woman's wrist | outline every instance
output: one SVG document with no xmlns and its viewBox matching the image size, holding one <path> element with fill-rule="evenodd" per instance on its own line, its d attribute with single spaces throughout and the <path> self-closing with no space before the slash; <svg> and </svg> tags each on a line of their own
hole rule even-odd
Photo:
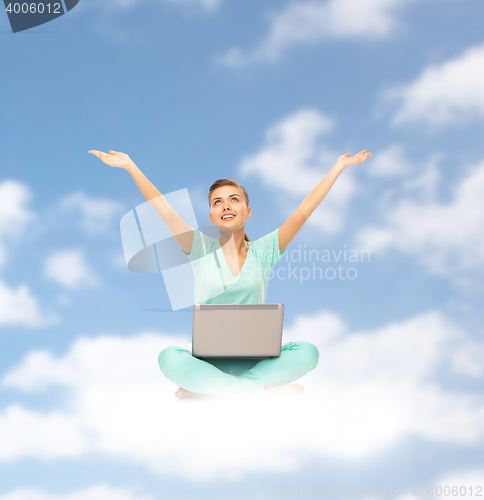
<svg viewBox="0 0 484 500">
<path fill-rule="evenodd" d="M 338 175 L 347 167 L 341 163 L 342 162 L 337 161 L 332 168 L 332 170 L 336 172 Z"/>
<path fill-rule="evenodd" d="M 128 164 L 125 168 L 131 175 L 137 170 L 139 170 L 136 164 L 131 160 L 130 160 Z"/>
</svg>

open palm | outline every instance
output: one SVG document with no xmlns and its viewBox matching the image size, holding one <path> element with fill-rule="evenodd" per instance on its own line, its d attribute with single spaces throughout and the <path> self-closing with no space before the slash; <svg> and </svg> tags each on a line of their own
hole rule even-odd
<svg viewBox="0 0 484 500">
<path fill-rule="evenodd" d="M 367 152 L 367 150 L 363 150 L 351 157 L 349 152 L 339 157 L 337 162 L 343 169 L 356 164 L 364 162 L 368 158 L 372 156 L 372 152 Z"/>
<path fill-rule="evenodd" d="M 133 162 L 128 155 L 124 153 L 111 150 L 107 153 L 95 150 L 91 150 L 88 152 L 96 156 L 102 161 L 108 165 L 112 167 L 124 168 L 125 169 Z"/>
</svg>

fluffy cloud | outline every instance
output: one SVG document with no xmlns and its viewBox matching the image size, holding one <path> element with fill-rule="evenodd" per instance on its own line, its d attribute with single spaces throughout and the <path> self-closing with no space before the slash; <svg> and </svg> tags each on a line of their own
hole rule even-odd
<svg viewBox="0 0 484 500">
<path fill-rule="evenodd" d="M 5 240 L 17 240 L 25 231 L 31 222 L 36 220 L 35 214 L 28 208 L 31 198 L 31 194 L 29 189 L 25 185 L 15 181 L 7 180 L 0 183 L 0 267 L 4 266 L 7 256 L 7 251 L 5 247 Z"/>
<path fill-rule="evenodd" d="M 119 488 L 114 488 L 108 485 L 100 484 L 84 490 L 63 494 L 54 494 L 32 489 L 23 489 L 14 491 L 0 496 L 0 500 L 152 500 L 151 496 L 135 494 L 131 491 Z"/>
<path fill-rule="evenodd" d="M 57 320 L 52 315 L 48 316 L 42 313 L 39 307 L 36 297 L 32 295 L 28 286 L 24 285 L 20 285 L 15 289 L 11 288 L 5 283 L 0 280 L 0 326 L 12 324 L 31 326 L 41 326 Z"/>
<path fill-rule="evenodd" d="M 484 114 L 484 94 L 482 90 L 484 86 L 484 44 L 469 49 L 464 53 L 453 59 L 440 64 L 428 66 L 414 82 L 397 86 L 386 90 L 382 94 L 382 102 L 388 102 L 397 101 L 399 106 L 392 119 L 394 126 L 418 121 L 437 126 L 453 123 L 461 123 L 475 117 L 483 118 Z"/>
<path fill-rule="evenodd" d="M 359 0 L 335 0 L 319 1 L 313 0 L 301 2 L 291 2 L 280 12 L 271 16 L 269 32 L 263 41 L 253 50 L 249 52 L 236 48 L 230 50 L 220 58 L 220 62 L 231 67 L 241 67 L 254 62 L 273 61 L 278 60 L 291 46 L 315 44 L 323 40 L 338 39 L 383 39 L 395 31 L 398 26 L 398 14 L 400 9 L 409 3 L 402 0 L 367 0 L 363 2 Z"/>
<path fill-rule="evenodd" d="M 240 174 L 245 177 L 258 176 L 267 187 L 275 192 L 286 210 L 293 204 L 293 209 L 297 208 L 296 199 L 299 205 L 305 197 L 321 182 L 341 153 L 332 152 L 320 145 L 321 137 L 333 127 L 332 121 L 314 109 L 303 109 L 289 116 L 270 128 L 266 133 L 265 143 L 261 150 L 243 160 L 239 168 Z M 338 232 L 343 226 L 345 209 L 356 189 L 353 173 L 347 168 L 333 186 L 324 201 L 324 210 L 316 210 L 309 219 L 307 224 L 319 227 L 328 232 Z"/>
<path fill-rule="evenodd" d="M 46 258 L 44 273 L 45 277 L 54 281 L 62 286 L 73 290 L 96 285 L 100 281 L 93 273 L 85 260 L 84 251 L 79 249 L 67 250 L 53 253 Z"/>
<path fill-rule="evenodd" d="M 370 161 L 365 171 L 369 175 L 379 177 L 394 177 L 406 175 L 414 170 L 411 163 L 405 155 L 403 145 L 399 144 L 393 144 L 383 150 L 379 151 L 375 158 Z"/>
<path fill-rule="evenodd" d="M 101 198 L 91 198 L 80 192 L 76 192 L 63 198 L 60 202 L 60 206 L 61 210 L 76 210 L 81 214 L 82 218 L 80 222 L 82 227 L 87 231 L 91 233 L 99 233 L 107 229 L 111 223 L 113 217 L 121 214 L 123 210 L 123 206 L 119 203 L 112 200 Z"/>
<path fill-rule="evenodd" d="M 37 218 L 28 206 L 32 197 L 30 190 L 23 184 L 9 179 L 0 183 L 0 267 L 5 264 L 7 257 L 6 241 L 11 242 L 19 240 L 26 231 Z M 16 288 L 12 288 L 6 283 L 0 280 L 0 325 L 10 325 L 41 326 L 57 320 L 52 315 L 49 317 L 41 312 L 37 299 L 31 292 L 29 287 L 25 285 L 20 285 Z"/>
<path fill-rule="evenodd" d="M 381 252 L 391 248 L 396 248 L 402 252 L 414 255 L 433 273 L 448 274 L 482 269 L 484 262 L 484 232 L 480 230 L 484 225 L 484 201 L 482 195 L 484 187 L 484 158 L 480 162 L 466 168 L 464 176 L 454 188 L 451 201 L 443 203 L 430 199 L 418 201 L 405 197 L 383 211 L 383 223 L 379 226 L 373 225 L 362 228 L 356 236 L 357 245 L 374 252 Z M 417 181 L 417 185 L 433 183 L 432 192 L 439 177 L 435 169 L 425 172 L 423 178 Z"/>
<path fill-rule="evenodd" d="M 29 411 L 18 405 L 10 405 L 0 416 L 0 434 L 2 441 L 2 446 L 0 450 L 0 460 L 14 460 L 27 455 L 39 456 L 45 459 L 52 459 L 58 457 L 75 457 L 89 451 L 89 441 L 78 419 L 74 416 L 57 411 L 53 411 L 47 414 L 41 414 Z"/>
<path fill-rule="evenodd" d="M 482 365 L 483 345 L 474 341 L 437 310 L 399 323 L 391 323 L 374 331 L 350 332 L 340 317 L 326 310 L 316 315 L 300 317 L 285 330 L 283 341 L 304 340 L 315 342 L 320 352 L 319 367 L 299 381 L 306 387 L 307 397 L 304 406 L 230 404 L 213 400 L 177 400 L 173 395 L 176 386 L 164 378 L 157 365 L 157 354 L 168 345 L 186 346 L 190 336 L 144 333 L 128 338 L 102 336 L 78 339 L 64 355 L 58 357 L 47 351 L 33 352 L 2 378 L 2 388 L 39 392 L 54 386 L 64 388 L 69 396 L 64 408 L 44 413 L 13 405 L 6 407 L 0 415 L 0 458 L 6 462 L 20 457 L 55 458 L 79 456 L 88 453 L 100 453 L 118 458 L 123 457 L 144 464 L 155 473 L 173 474 L 200 481 L 222 477 L 236 480 L 251 472 L 295 473 L 304 463 L 305 457 L 317 455 L 362 460 L 394 445 L 410 434 L 432 441 L 470 447 L 479 445 L 484 439 L 484 395 L 444 389 L 438 377 L 469 377 L 480 380 L 484 375 Z M 297 426 L 297 433 L 288 433 L 287 429 Z"/>
<path fill-rule="evenodd" d="M 452 497 L 462 499 L 474 500 L 476 496 L 482 496 L 479 494 L 482 490 L 482 483 L 484 475 L 484 469 L 471 469 L 473 470 L 468 470 L 453 472 L 447 474 L 436 479 L 425 488 L 422 488 L 423 496 L 426 500 L 434 498 L 441 493 L 436 488 L 440 486 L 444 495 L 447 493 L 444 489 L 445 486 L 449 487 Z M 431 486 L 433 491 L 433 495 L 429 493 Z M 475 488 L 481 487 L 481 491 Z"/>
</svg>

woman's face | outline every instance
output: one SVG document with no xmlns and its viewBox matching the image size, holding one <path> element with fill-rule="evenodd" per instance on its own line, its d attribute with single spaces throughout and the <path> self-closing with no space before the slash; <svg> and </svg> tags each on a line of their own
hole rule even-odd
<svg viewBox="0 0 484 500">
<path fill-rule="evenodd" d="M 227 228 L 233 230 L 245 227 L 246 219 L 251 217 L 251 209 L 246 204 L 245 199 L 240 189 L 234 186 L 223 186 L 213 191 L 210 202 L 211 206 L 210 219 L 212 223 L 219 227 Z"/>
</svg>

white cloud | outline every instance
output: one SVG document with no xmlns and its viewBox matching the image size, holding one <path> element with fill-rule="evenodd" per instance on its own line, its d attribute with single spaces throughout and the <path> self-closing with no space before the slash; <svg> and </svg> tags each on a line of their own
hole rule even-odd
<svg viewBox="0 0 484 500">
<path fill-rule="evenodd" d="M 453 123 L 461 123 L 477 117 L 481 119 L 484 115 L 484 94 L 482 90 L 484 86 L 484 44 L 469 49 L 464 53 L 454 59 L 427 67 L 414 82 L 407 84 L 402 84 L 386 90 L 382 94 L 382 102 L 399 101 L 399 107 L 392 119 L 394 126 L 418 121 L 437 126 Z"/>
<path fill-rule="evenodd" d="M 403 0 L 339 0 L 314 1 L 292 2 L 283 10 L 272 15 L 268 34 L 264 39 L 253 51 L 245 52 L 238 48 L 233 48 L 220 58 L 220 62 L 231 67 L 241 67 L 251 63 L 278 60 L 291 46 L 304 45 L 312 45 L 324 40 L 340 39 L 369 40 L 380 40 L 389 36 L 398 29 L 398 14 L 400 9 L 410 3 Z"/>
<path fill-rule="evenodd" d="M 362 228 L 355 237 L 357 245 L 374 252 L 381 252 L 393 247 L 403 252 L 416 256 L 433 273 L 448 275 L 452 273 L 482 270 L 484 262 L 484 233 L 481 229 L 484 225 L 484 201 L 482 194 L 484 187 L 484 159 L 465 169 L 465 176 L 454 187 L 452 200 L 446 203 L 430 200 L 418 201 L 408 198 L 402 198 L 396 205 L 387 207 L 384 212 L 382 226 L 373 225 Z M 424 174 L 423 181 L 437 183 L 439 176 L 438 172 L 432 171 L 433 166 L 430 171 Z"/>
<path fill-rule="evenodd" d="M 469 470 L 451 472 L 436 479 L 424 488 L 422 488 L 423 498 L 427 499 L 431 499 L 441 495 L 451 496 L 454 498 L 474 500 L 476 496 L 481 496 L 484 474 L 484 469 L 473 469 Z M 445 487 L 449 487 L 450 495 L 447 495 L 447 489 L 444 490 Z M 428 491 L 433 491 L 433 495 Z M 442 490 L 437 489 L 439 486 Z"/>
<path fill-rule="evenodd" d="M 2 445 L 0 449 L 0 461 L 19 459 L 27 455 L 41 457 L 45 459 L 52 459 L 58 457 L 75 457 L 89 450 L 89 439 L 75 415 L 69 415 L 58 411 L 54 411 L 44 414 L 32 412 L 18 405 L 10 405 L 0 416 L 0 434 Z"/>
<path fill-rule="evenodd" d="M 264 146 L 260 151 L 242 161 L 238 171 L 243 177 L 258 176 L 266 186 L 276 192 L 286 210 L 297 202 L 295 209 L 312 190 L 322 181 L 341 153 L 334 153 L 318 144 L 322 136 L 334 127 L 332 121 L 314 109 L 303 109 L 291 115 L 270 128 L 267 132 Z M 324 209 L 317 209 L 306 223 L 333 233 L 343 229 L 345 208 L 356 190 L 353 172 L 346 169 L 337 180 L 324 200 Z"/>
<path fill-rule="evenodd" d="M 111 259 L 111 260 L 113 267 L 126 269 L 127 266 L 126 261 L 124 254 L 118 253 L 114 254 L 112 254 Z"/>
<path fill-rule="evenodd" d="M 320 352 L 319 367 L 299 381 L 306 387 L 307 399 L 303 406 L 230 404 L 216 401 L 179 401 L 173 395 L 176 386 L 164 378 L 157 365 L 157 354 L 168 345 L 186 346 L 190 337 L 147 333 L 127 338 L 116 337 L 82 338 L 77 340 L 65 355 L 58 357 L 47 351 L 33 352 L 2 378 L 3 388 L 42 392 L 55 385 L 65 387 L 69 398 L 67 407 L 57 412 L 42 413 L 11 405 L 0 414 L 0 458 L 7 462 L 19 457 L 50 458 L 98 453 L 140 462 L 156 473 L 171 474 L 201 481 L 217 478 L 238 479 L 251 472 L 295 473 L 304 463 L 306 456 L 320 455 L 355 460 L 364 460 L 413 434 L 427 440 L 467 447 L 479 446 L 484 439 L 484 395 L 445 390 L 438 376 L 483 378 L 483 345 L 472 340 L 442 314 L 434 311 L 401 322 L 388 324 L 374 331 L 351 332 L 339 316 L 326 310 L 316 315 L 300 317 L 285 330 L 283 341 L 302 340 L 315 342 Z M 297 427 L 298 432 L 288 433 L 286 429 Z"/>
<path fill-rule="evenodd" d="M 7 256 L 7 251 L 5 247 L 5 240 L 17 240 L 24 234 L 30 223 L 36 220 L 35 214 L 29 210 L 28 206 L 32 197 L 29 189 L 25 185 L 15 181 L 9 180 L 5 180 L 0 185 L 0 267 L 4 266 Z"/>
<path fill-rule="evenodd" d="M 405 154 L 402 144 L 393 144 L 383 150 L 379 151 L 377 156 L 369 162 L 367 169 L 365 167 L 365 172 L 369 175 L 381 177 L 394 177 L 407 175 L 414 170 L 411 163 Z"/>
<path fill-rule="evenodd" d="M 477 344 L 437 310 L 398 323 L 394 322 L 372 332 L 349 332 L 338 316 L 325 311 L 316 316 L 299 318 L 291 329 L 284 334 L 286 340 L 301 338 L 314 342 L 320 349 L 319 378 L 311 377 L 307 390 L 318 392 L 318 396 L 326 403 L 326 417 L 320 420 L 320 425 L 336 433 L 336 439 L 325 437 L 318 443 L 339 457 L 360 457 L 392 444 L 400 437 L 410 434 L 418 435 L 428 440 L 471 446 L 484 439 L 484 396 L 445 390 L 439 382 L 438 373 L 482 378 L 484 374 L 480 360 L 484 345 Z M 345 431 L 346 439 L 340 439 Z"/>
<path fill-rule="evenodd" d="M 378 212 L 388 214 L 398 202 L 403 194 L 425 203 L 436 202 L 438 198 L 438 190 L 441 186 L 441 172 L 438 165 L 441 159 L 445 157 L 445 153 L 436 153 L 423 162 L 415 160 L 410 161 L 405 154 L 403 147 L 399 144 L 394 144 L 378 152 L 362 170 L 365 174 L 371 177 L 380 179 L 384 182 L 388 180 L 390 184 L 384 184 L 379 196 L 373 200 L 374 207 Z"/>
<path fill-rule="evenodd" d="M 120 488 L 115 488 L 104 484 L 96 485 L 84 490 L 62 494 L 57 494 L 49 493 L 33 489 L 22 489 L 11 492 L 4 495 L 0 496 L 0 500 L 151 500 L 154 498 L 149 495 L 143 495 L 137 494 L 129 490 Z"/>
<path fill-rule="evenodd" d="M 59 251 L 49 255 L 46 259 L 44 271 L 44 276 L 69 289 L 79 289 L 85 287 L 94 286 L 98 284 L 99 280 L 94 274 L 85 260 L 84 250 L 79 249 Z"/>
<path fill-rule="evenodd" d="M 28 207 L 32 197 L 30 190 L 24 184 L 10 180 L 5 180 L 0 185 L 0 268 L 5 264 L 7 257 L 6 241 L 11 242 L 18 241 L 25 233 L 32 223 L 36 221 L 37 217 Z M 54 316 L 41 313 L 37 299 L 31 292 L 29 287 L 25 285 L 19 285 L 16 289 L 10 287 L 5 282 L 0 280 L 0 325 L 10 325 L 41 326 L 57 321 Z"/>
<path fill-rule="evenodd" d="M 188 337 L 169 335 L 162 336 L 151 333 L 145 333 L 129 338 L 125 338 L 113 336 L 101 336 L 94 339 L 81 337 L 76 340 L 64 358 L 58 359 L 47 350 L 35 351 L 26 356 L 21 366 L 4 377 L 2 381 L 3 386 L 16 387 L 29 391 L 42 391 L 51 385 L 57 385 L 71 387 L 80 389 L 86 385 L 111 385 L 114 389 L 138 387 L 148 383 L 154 383 L 156 387 L 160 380 L 157 364 L 157 357 L 162 348 L 171 344 L 178 345 L 180 341 L 185 347 L 189 342 Z M 108 375 L 105 362 L 109 362 L 110 370 Z"/>
<path fill-rule="evenodd" d="M 32 295 L 28 286 L 24 285 L 20 285 L 16 289 L 10 288 L 7 284 L 0 280 L 0 325 L 9 325 L 13 324 L 31 326 L 42 326 L 56 321 L 55 317 L 51 315 L 49 316 L 42 313 L 39 307 L 36 297 Z"/>
<path fill-rule="evenodd" d="M 437 163 L 446 155 L 442 153 L 436 153 L 431 157 L 426 166 L 422 169 L 420 174 L 413 178 L 405 180 L 402 184 L 402 188 L 408 192 L 412 191 L 420 194 L 422 199 L 428 202 L 433 202 L 437 200 L 438 189 L 441 181 L 441 173 Z M 416 169 L 412 171 L 415 173 Z"/>
<path fill-rule="evenodd" d="M 62 210 L 75 210 L 79 211 L 82 217 L 80 222 L 82 227 L 87 231 L 91 233 L 99 233 L 106 230 L 109 227 L 114 216 L 121 215 L 124 207 L 118 202 L 112 200 L 101 198 L 90 198 L 80 191 L 67 196 L 60 200 L 60 206 Z"/>
</svg>

